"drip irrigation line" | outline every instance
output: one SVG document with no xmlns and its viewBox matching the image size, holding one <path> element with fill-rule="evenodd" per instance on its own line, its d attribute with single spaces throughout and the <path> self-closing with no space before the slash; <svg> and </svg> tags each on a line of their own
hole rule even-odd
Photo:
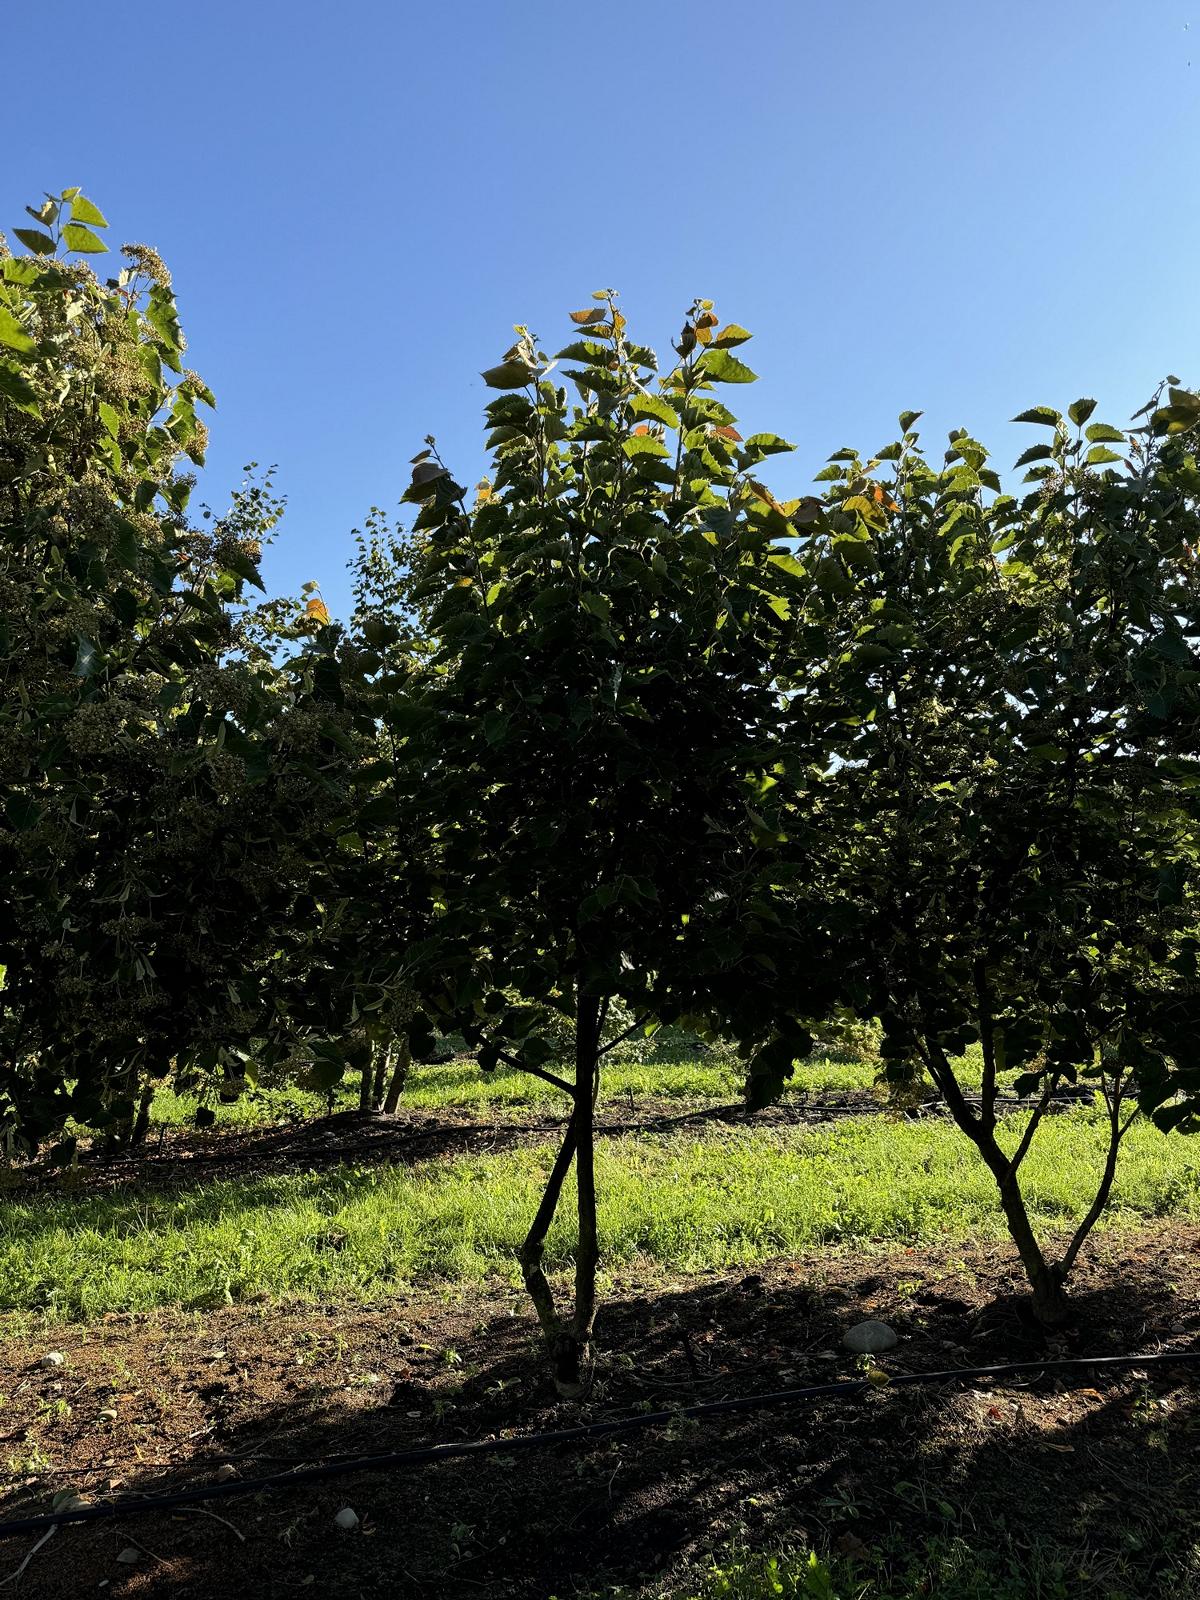
<svg viewBox="0 0 1200 1600">
<path fill-rule="evenodd" d="M 1002 1379 L 1020 1374 L 1053 1374 L 1083 1369 L 1124 1370 L 1159 1365 L 1200 1366 L 1200 1350 L 1112 1356 L 1084 1356 L 925 1372 L 888 1375 L 885 1385 L 866 1378 L 709 1401 L 593 1422 L 557 1430 L 415 1447 L 403 1451 L 334 1460 L 256 1478 L 204 1484 L 166 1494 L 86 1506 L 60 1512 L 0 1521 L 0 1539 L 62 1525 L 151 1514 L 212 1500 L 225 1499 L 358 1474 L 382 1472 L 466 1457 L 508 1454 L 581 1442 L 688 1419 L 734 1414 L 836 1398 L 850 1399 L 885 1389 Z"/>
</svg>

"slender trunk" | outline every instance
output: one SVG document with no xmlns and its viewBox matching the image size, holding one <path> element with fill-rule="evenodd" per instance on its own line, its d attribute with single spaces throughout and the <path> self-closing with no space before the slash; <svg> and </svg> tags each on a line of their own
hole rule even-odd
<svg viewBox="0 0 1200 1600">
<path fill-rule="evenodd" d="M 360 1112 L 370 1112 L 372 1105 L 373 1070 L 369 1055 L 361 1070 L 359 1105 Z"/>
<path fill-rule="evenodd" d="M 562 1339 L 555 1367 L 555 1385 L 563 1398 L 579 1398 L 590 1388 L 593 1361 L 592 1338 L 596 1313 L 596 1281 L 599 1257 L 594 1157 L 594 1109 L 598 1086 L 601 1009 L 595 997 L 580 995 L 576 1010 L 576 1051 L 573 1122 L 575 1127 L 578 1240 L 576 1255 L 574 1314 L 566 1338 Z"/>
<path fill-rule="evenodd" d="M 372 1089 L 372 1107 L 377 1110 L 382 1108 L 387 1080 L 388 1069 L 392 1052 L 392 1046 L 377 1044 L 375 1048 L 375 1068 Z"/>
<path fill-rule="evenodd" d="M 149 1080 L 143 1088 L 131 1132 L 130 1143 L 133 1147 L 140 1146 L 145 1140 L 150 1126 L 150 1114 L 155 1092 L 155 1084 Z"/>
<path fill-rule="evenodd" d="M 1011 1161 L 999 1145 L 990 1126 L 971 1111 L 954 1074 L 953 1068 L 934 1040 L 926 1043 L 932 1074 L 958 1127 L 972 1142 L 997 1183 L 1002 1211 L 1031 1288 L 1034 1314 L 1043 1328 L 1060 1328 L 1069 1320 L 1069 1306 L 1063 1287 L 1064 1273 L 1047 1259 L 1035 1235 L 1020 1186 L 1018 1172 L 1019 1161 Z M 1019 1154 L 1022 1159 L 1029 1145 L 1023 1140 Z"/>
<path fill-rule="evenodd" d="M 524 1281 L 546 1339 L 552 1362 L 557 1363 L 565 1331 L 543 1266 L 545 1242 L 556 1211 L 563 1185 L 575 1155 L 576 1145 L 576 1119 L 573 1111 L 552 1168 L 540 1203 L 528 1233 L 518 1253 Z"/>
<path fill-rule="evenodd" d="M 1137 1106 L 1123 1123 L 1121 1117 L 1123 1098 L 1121 1085 L 1117 1083 L 1108 1099 L 1110 1134 L 1104 1169 L 1094 1200 L 1071 1240 L 1058 1268 L 1060 1277 L 1065 1279 L 1072 1269 L 1080 1251 L 1092 1229 L 1106 1207 L 1115 1178 L 1121 1142 L 1138 1114 Z"/>
<path fill-rule="evenodd" d="M 411 1062 L 411 1054 L 409 1040 L 405 1035 L 396 1041 L 394 1049 L 394 1063 L 383 1106 L 385 1113 L 392 1114 L 396 1112 L 400 1096 L 406 1082 Z"/>
</svg>

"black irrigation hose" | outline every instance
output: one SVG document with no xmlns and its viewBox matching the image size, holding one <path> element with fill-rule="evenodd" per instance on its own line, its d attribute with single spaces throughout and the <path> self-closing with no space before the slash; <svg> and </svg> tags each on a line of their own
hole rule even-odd
<svg viewBox="0 0 1200 1600">
<path fill-rule="evenodd" d="M 837 1397 L 856 1397 L 881 1386 L 865 1378 L 714 1401 L 606 1420 L 553 1431 L 418 1447 L 403 1451 L 334 1461 L 253 1479 L 213 1483 L 133 1501 L 113 1502 L 36 1516 L 0 1521 L 0 1538 L 50 1529 L 54 1526 L 157 1512 L 194 1504 L 346 1476 L 428 1464 L 461 1457 L 512 1453 L 593 1439 L 679 1420 L 735 1413 Z M 886 1389 L 1000 1378 L 1023 1373 L 1046 1373 L 1087 1368 L 1118 1370 L 1154 1365 L 1200 1365 L 1200 1349 L 1191 1351 L 1099 1357 L 1080 1357 L 888 1376 Z"/>
</svg>

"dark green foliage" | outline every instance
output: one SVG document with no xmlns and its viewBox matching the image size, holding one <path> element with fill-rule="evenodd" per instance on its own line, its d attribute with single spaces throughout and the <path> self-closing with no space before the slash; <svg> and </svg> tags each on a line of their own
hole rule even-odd
<svg viewBox="0 0 1200 1600">
<path fill-rule="evenodd" d="M 0 332 L 7 378 L 0 396 L 0 973 L 0 1115 L 8 1148 L 34 1148 L 68 1118 L 116 1134 L 133 1132 L 142 1085 L 177 1060 L 215 1071 L 229 1052 L 244 1057 L 260 1015 L 259 975 L 288 899 L 287 843 L 299 824 L 319 817 L 318 732 L 302 734 L 287 681 L 251 647 L 242 599 L 247 584 L 260 587 L 256 558 L 280 508 L 268 490 L 252 485 L 236 497 L 231 513 L 202 532 L 185 520 L 191 482 L 183 464 L 202 461 L 206 435 L 196 407 L 213 401 L 203 381 L 183 367 L 183 343 L 166 268 L 146 246 L 125 247 L 126 266 L 104 283 L 69 251 L 104 249 L 89 229 L 105 225 L 96 208 L 71 189 L 40 210 L 48 233 L 18 230 L 31 256 L 0 255 Z"/>
<path fill-rule="evenodd" d="M 589 1126 L 604 1054 L 605 1020 L 618 1001 L 632 1010 L 631 1029 L 686 1018 L 791 1060 L 809 1044 L 798 1022 L 758 998 L 784 967 L 796 1016 L 808 1013 L 826 975 L 809 960 L 808 928 L 781 915 L 772 867 L 781 860 L 779 647 L 791 623 L 786 516 L 751 472 L 767 452 L 786 446 L 772 435 L 743 441 L 714 385 L 751 375 L 711 343 L 717 320 L 705 302 L 693 305 L 680 340 L 678 364 L 658 380 L 653 353 L 629 342 L 615 297 L 605 292 L 596 313 L 576 314 L 588 333 L 549 360 L 526 330 L 485 380 L 505 392 L 487 407 L 493 470 L 470 501 L 431 448 L 417 458 L 407 499 L 420 507 L 414 529 L 425 540 L 411 593 L 434 645 L 418 680 L 402 684 L 380 720 L 401 737 L 414 777 L 403 808 L 429 846 L 436 919 L 415 955 L 440 1025 L 461 1027 L 487 1067 L 503 1059 L 544 1075 L 555 1056 L 554 1017 L 571 1019 L 576 1045 L 568 1139 L 526 1254 L 526 1273 L 553 1347 L 569 1352 L 561 1377 L 589 1343 L 594 1306 L 595 1239 Z M 577 1144 L 581 1238 L 576 1314 L 569 1330 L 554 1312 L 540 1267 L 540 1243 Z"/>
<path fill-rule="evenodd" d="M 795 635 L 792 712 L 808 741 L 820 737 L 835 758 L 817 798 L 847 1004 L 882 1021 L 886 1077 L 900 1089 L 916 1075 L 930 1076 L 997 1179 L 1002 1203 L 1047 1318 L 1063 1315 L 1059 1286 L 1107 1195 L 1121 1135 L 1139 1106 L 1168 1125 L 1192 1120 L 1197 1069 L 1196 838 L 1200 812 L 1200 693 L 1197 474 L 1192 434 L 1164 436 L 1164 419 L 1185 406 L 1175 391 L 1172 409 L 1130 433 L 1088 422 L 1091 401 L 1071 407 L 1072 428 L 1046 407 L 1021 417 L 1052 430 L 1024 498 L 1005 495 L 978 442 L 955 433 L 940 469 L 927 464 L 911 431 L 869 463 L 846 451 L 836 457 L 825 502 L 806 528 L 798 555 L 809 579 L 804 628 Z M 1108 1104 L 1113 1138 L 1097 1201 L 1061 1260 L 1048 1265 L 1029 1229 L 1017 1176 L 1027 1143 L 1009 1161 L 994 1138 L 1000 1082 L 1008 1071 L 1022 1092 L 1048 1095 L 1065 1082 L 1092 1084 Z M 978 1041 L 986 1067 L 981 1103 L 966 1101 L 950 1060 Z M 1124 447 L 1097 455 L 1099 439 Z"/>
</svg>

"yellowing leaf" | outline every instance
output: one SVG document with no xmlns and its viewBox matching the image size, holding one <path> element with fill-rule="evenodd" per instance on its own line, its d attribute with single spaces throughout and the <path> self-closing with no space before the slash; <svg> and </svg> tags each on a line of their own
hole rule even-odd
<svg viewBox="0 0 1200 1600">
<path fill-rule="evenodd" d="M 586 325 L 604 321 L 606 314 L 604 307 L 595 307 L 584 310 L 569 312 L 570 320 L 577 325 Z"/>
<path fill-rule="evenodd" d="M 742 442 L 743 437 L 734 426 L 715 426 L 710 430 L 714 436 L 734 442 Z"/>
<path fill-rule="evenodd" d="M 308 600 L 305 610 L 307 618 L 320 626 L 328 625 L 330 621 L 330 614 L 324 601 L 318 596 L 314 596 Z"/>
</svg>

